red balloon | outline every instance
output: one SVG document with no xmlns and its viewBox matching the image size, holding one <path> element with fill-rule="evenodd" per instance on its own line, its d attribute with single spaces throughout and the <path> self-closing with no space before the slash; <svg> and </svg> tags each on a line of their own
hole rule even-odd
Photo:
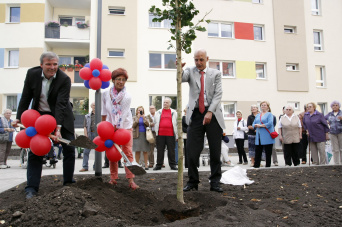
<svg viewBox="0 0 342 227">
<path fill-rule="evenodd" d="M 43 156 L 47 154 L 51 150 L 52 144 L 50 139 L 49 138 L 49 137 L 43 135 L 37 134 L 36 136 L 32 137 L 30 144 L 30 148 L 33 153 L 38 156 Z"/>
<path fill-rule="evenodd" d="M 93 77 L 92 74 L 92 70 L 89 68 L 87 67 L 82 68 L 79 72 L 79 76 L 84 80 L 88 80 L 92 78 Z"/>
<path fill-rule="evenodd" d="M 102 85 L 102 82 L 100 78 L 96 77 L 92 77 L 89 81 L 89 85 L 91 89 L 96 90 L 100 89 Z"/>
<path fill-rule="evenodd" d="M 101 138 L 101 139 L 105 141 L 112 138 L 114 134 L 114 128 L 112 124 L 110 122 L 106 121 L 102 121 L 102 122 L 98 124 L 97 130 L 98 134 Z"/>
<path fill-rule="evenodd" d="M 101 152 L 105 151 L 107 148 L 104 143 L 106 142 L 100 138 L 102 137 L 98 136 L 94 138 L 93 141 L 97 146 L 98 144 L 98 147 L 94 150 Z"/>
<path fill-rule="evenodd" d="M 93 70 L 98 69 L 100 72 L 102 69 L 103 65 L 102 61 L 98 58 L 95 58 L 91 60 L 90 63 L 90 69 Z"/>
<path fill-rule="evenodd" d="M 124 145 L 128 143 L 131 139 L 132 134 L 130 130 L 124 129 L 118 129 L 115 133 L 113 137 L 114 144 L 115 143 L 119 145 Z"/>
<path fill-rule="evenodd" d="M 35 128 L 39 134 L 44 135 L 48 135 L 55 130 L 55 129 L 57 125 L 56 121 L 54 117 L 50 115 L 42 115 L 37 119 L 35 124 Z"/>
<path fill-rule="evenodd" d="M 111 76 L 112 74 L 110 70 L 106 69 L 102 69 L 100 73 L 99 77 L 102 81 L 106 82 L 111 80 Z"/>
<path fill-rule="evenodd" d="M 106 150 L 106 155 L 109 161 L 114 162 L 115 162 L 119 161 L 122 157 L 122 156 L 118 150 L 117 150 L 115 146 L 112 146 L 112 147 Z"/>
<path fill-rule="evenodd" d="M 16 143 L 19 147 L 24 148 L 29 148 L 30 146 L 30 142 L 32 138 L 32 137 L 27 136 L 26 133 L 26 129 L 24 130 L 22 130 L 16 135 L 15 140 Z"/>
<path fill-rule="evenodd" d="M 24 111 L 21 117 L 21 121 L 23 125 L 27 128 L 32 126 L 33 128 L 35 125 L 35 121 L 36 121 L 39 116 L 40 118 L 40 113 L 37 111 L 33 109 L 29 109 L 29 110 Z"/>
</svg>

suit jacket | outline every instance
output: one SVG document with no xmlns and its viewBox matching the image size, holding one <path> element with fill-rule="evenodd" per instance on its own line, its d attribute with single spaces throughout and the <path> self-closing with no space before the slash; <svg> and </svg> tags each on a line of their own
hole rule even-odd
<svg viewBox="0 0 342 227">
<path fill-rule="evenodd" d="M 71 104 L 69 100 L 70 96 L 71 82 L 70 78 L 62 71 L 58 69 L 56 74 L 56 78 L 52 82 L 49 89 L 48 96 L 48 103 L 52 113 L 56 120 L 58 125 L 63 125 L 61 126 L 69 131 L 69 132 L 74 133 L 74 118 Z M 32 99 L 32 108 L 38 111 L 41 92 L 42 86 L 42 68 L 38 66 L 28 70 L 24 84 L 21 99 L 19 103 L 17 114 L 17 119 L 21 119 L 21 116 L 24 111 L 28 109 Z"/>
<path fill-rule="evenodd" d="M 223 117 L 221 105 L 222 91 L 221 75 L 220 71 L 215 69 L 207 68 L 205 84 L 206 99 L 208 103 L 208 111 L 212 112 L 215 116 L 221 128 L 225 130 L 225 125 Z M 188 82 L 190 87 L 189 92 L 189 101 L 187 109 L 186 121 L 189 126 L 191 122 L 191 117 L 194 109 L 197 105 L 201 87 L 201 83 L 200 81 L 201 75 L 196 67 L 187 68 L 183 71 L 182 78 L 182 82 Z"/>
</svg>

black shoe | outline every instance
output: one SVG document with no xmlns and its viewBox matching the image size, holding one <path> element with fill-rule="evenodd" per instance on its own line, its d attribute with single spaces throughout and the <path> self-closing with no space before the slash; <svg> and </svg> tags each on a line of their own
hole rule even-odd
<svg viewBox="0 0 342 227">
<path fill-rule="evenodd" d="M 55 159 L 51 159 L 50 161 L 50 165 L 52 165 L 58 162 L 59 161 Z"/>
<path fill-rule="evenodd" d="M 56 157 L 58 158 L 56 159 L 61 160 L 61 157 L 59 156 Z"/>
<path fill-rule="evenodd" d="M 121 160 L 118 164 L 119 169 L 120 168 L 123 168 L 123 166 L 121 162 Z"/>
<path fill-rule="evenodd" d="M 178 170 L 177 166 L 171 166 L 171 168 L 170 166 L 171 170 Z"/>
<path fill-rule="evenodd" d="M 242 162 L 238 162 L 237 164 L 242 164 Z"/>
<path fill-rule="evenodd" d="M 222 193 L 223 191 L 223 189 L 221 187 L 217 186 L 211 186 L 210 189 L 210 191 L 214 191 Z"/>
<path fill-rule="evenodd" d="M 109 168 L 109 165 L 104 164 L 105 165 L 101 167 L 103 168 Z"/>
<path fill-rule="evenodd" d="M 154 166 L 156 167 L 152 169 L 155 171 L 158 170 L 161 170 L 161 167 Z"/>
<path fill-rule="evenodd" d="M 71 182 L 64 182 L 63 185 L 66 186 L 70 186 L 72 184 L 76 183 L 76 179 L 75 181 L 73 178 Z"/>
<path fill-rule="evenodd" d="M 145 167 L 145 170 L 149 170 L 149 168 L 147 167 Z"/>
<path fill-rule="evenodd" d="M 37 195 L 37 192 L 29 191 L 27 192 L 26 193 L 26 199 L 30 199 Z"/>
<path fill-rule="evenodd" d="M 198 185 L 191 185 L 187 184 L 183 189 L 184 193 L 185 192 L 193 190 L 198 190 Z"/>
</svg>

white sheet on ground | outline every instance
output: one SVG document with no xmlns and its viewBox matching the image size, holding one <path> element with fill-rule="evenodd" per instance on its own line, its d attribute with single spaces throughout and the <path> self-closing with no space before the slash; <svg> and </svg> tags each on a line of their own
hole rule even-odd
<svg viewBox="0 0 342 227">
<path fill-rule="evenodd" d="M 244 169 L 240 168 L 242 167 L 236 166 L 231 169 L 223 173 L 221 178 L 220 182 L 224 184 L 240 185 L 251 184 L 255 182 L 251 180 L 247 177 L 246 169 Z"/>
</svg>

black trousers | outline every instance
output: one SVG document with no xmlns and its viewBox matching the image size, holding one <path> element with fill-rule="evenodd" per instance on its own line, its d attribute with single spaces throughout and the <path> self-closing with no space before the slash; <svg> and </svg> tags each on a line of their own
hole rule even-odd
<svg viewBox="0 0 342 227">
<path fill-rule="evenodd" d="M 268 144 L 266 145 L 255 145 L 255 160 L 254 167 L 259 169 L 262 155 L 263 149 L 265 149 L 266 157 L 266 167 L 270 167 L 271 165 L 271 160 L 273 144 Z M 260 140 L 259 143 L 260 144 Z"/>
<path fill-rule="evenodd" d="M 188 168 L 188 158 L 187 151 L 186 147 L 187 139 L 183 139 L 183 146 L 184 160 L 185 164 L 184 162 L 185 165 L 185 168 Z"/>
<path fill-rule="evenodd" d="M 164 160 L 164 155 L 165 145 L 167 146 L 169 166 L 172 167 L 176 166 L 175 155 L 175 136 L 156 136 L 157 157 L 157 162 L 156 167 L 162 167 Z"/>
<path fill-rule="evenodd" d="M 28 155 L 27 176 L 27 185 L 25 188 L 26 192 L 30 191 L 34 192 L 38 192 L 39 188 L 42 171 L 42 164 L 43 156 L 38 156 L 34 154 L 30 151 Z M 75 147 L 66 145 L 67 144 L 62 143 L 63 151 L 63 184 L 69 183 L 73 183 L 73 177 L 75 165 Z M 68 140 L 75 140 L 74 134 L 68 131 L 62 126 L 61 131 L 62 137 Z"/>
<path fill-rule="evenodd" d="M 302 133 L 302 139 L 300 141 L 300 145 L 299 158 L 301 158 L 303 162 L 304 160 L 306 163 L 307 159 L 307 152 L 308 142 L 308 138 L 306 133 Z"/>
<path fill-rule="evenodd" d="M 300 164 L 300 159 L 299 161 L 298 153 L 300 149 L 300 144 L 298 143 L 293 143 L 291 144 L 284 144 L 284 152 L 285 164 L 291 166 L 293 161 L 294 166 L 296 166 Z"/>
<path fill-rule="evenodd" d="M 244 149 L 244 139 L 235 139 L 235 142 L 236 144 L 239 157 L 239 161 L 240 163 L 244 162 L 248 162 L 245 150 Z"/>
<path fill-rule="evenodd" d="M 191 121 L 187 131 L 187 141 L 186 145 L 188 160 L 188 173 L 189 179 L 187 185 L 196 185 L 200 182 L 199 179 L 198 168 L 199 158 L 204 146 L 204 136 L 206 132 L 209 145 L 210 157 L 210 162 L 211 174 L 209 178 L 212 186 L 217 186 L 219 183 L 222 176 L 220 159 L 221 153 L 222 128 L 220 127 L 214 114 L 212 116 L 211 122 L 207 125 L 203 125 L 203 120 L 207 110 L 202 114 L 199 112 L 198 108 L 195 108 L 192 114 Z"/>
</svg>

